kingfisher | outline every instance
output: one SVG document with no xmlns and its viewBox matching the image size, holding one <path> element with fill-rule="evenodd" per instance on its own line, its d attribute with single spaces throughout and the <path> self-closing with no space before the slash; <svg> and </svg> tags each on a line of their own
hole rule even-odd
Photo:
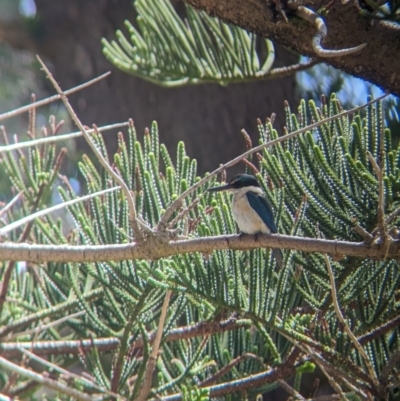
<svg viewBox="0 0 400 401">
<path fill-rule="evenodd" d="M 225 191 L 233 192 L 232 206 L 232 210 L 234 218 L 242 234 L 256 235 L 261 234 L 275 234 L 277 231 L 271 206 L 265 197 L 258 181 L 254 176 L 246 174 L 239 174 L 232 178 L 228 184 L 222 186 L 209 188 L 208 191 L 214 192 Z M 280 250 L 275 248 L 271 250 L 280 268 L 283 266 L 283 258 Z"/>
</svg>

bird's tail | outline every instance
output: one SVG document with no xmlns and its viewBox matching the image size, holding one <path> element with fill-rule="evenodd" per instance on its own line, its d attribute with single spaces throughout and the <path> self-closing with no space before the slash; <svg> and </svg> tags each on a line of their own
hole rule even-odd
<svg viewBox="0 0 400 401">
<path fill-rule="evenodd" d="M 276 248 L 273 248 L 272 251 L 272 253 L 276 260 L 279 267 L 282 268 L 283 268 L 284 264 L 283 257 L 281 250 Z"/>
</svg>

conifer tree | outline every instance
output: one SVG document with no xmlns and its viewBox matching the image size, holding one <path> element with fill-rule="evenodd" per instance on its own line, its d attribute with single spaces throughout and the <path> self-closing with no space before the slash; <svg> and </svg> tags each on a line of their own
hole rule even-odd
<svg viewBox="0 0 400 401">
<path fill-rule="evenodd" d="M 1 209 L 0 251 L 2 286 L 0 292 L 0 395 L 3 399 L 118 400 L 160 400 L 259 399 L 268 394 L 275 399 L 354 400 L 370 399 L 393 400 L 399 397 L 400 346 L 399 341 L 399 205 L 400 151 L 386 125 L 383 105 L 380 99 L 346 112 L 333 93 L 319 103 L 301 101 L 295 111 L 285 104 L 286 128 L 278 133 L 273 118 L 258 122 L 258 143 L 253 145 L 247 132 L 242 132 L 247 152 L 200 178 L 196 160 L 187 155 L 183 141 L 178 143 L 176 155 L 171 155 L 163 144 L 155 121 L 141 140 L 131 120 L 120 129 L 117 152 L 110 157 L 101 134 L 107 127 L 86 128 L 80 121 L 56 81 L 39 58 L 50 81 L 93 151 L 93 156 L 84 156 L 77 167 L 85 182 L 87 194 L 76 194 L 61 168 L 67 152 L 57 144 L 77 134 L 58 135 L 62 123 L 50 117 L 48 126 L 39 133 L 36 124 L 37 103 L 28 107 L 30 141 L 9 143 L 6 128 L 2 128 L 1 165 L 13 196 Z M 212 82 L 225 85 L 271 74 L 268 54 L 263 60 L 257 51 L 255 36 L 189 9 L 186 25 L 165 1 L 157 12 L 151 2 L 137 1 L 137 6 L 146 7 L 136 29 L 131 24 L 129 40 L 118 32 L 119 44 L 104 40 L 104 54 L 121 68 L 168 86 Z M 273 209 L 279 234 L 238 237 L 228 194 L 214 195 L 206 190 L 228 179 L 230 166 L 244 161 L 244 170 L 256 176 Z M 269 249 L 279 247 L 283 250 L 284 266 L 279 268 Z M 54 192 L 62 198 L 62 207 L 51 207 Z M 328 395 L 318 386 L 321 376 L 329 382 Z M 167 25 L 175 25 L 174 36 L 166 37 Z M 269 52 L 271 43 L 262 41 Z M 71 373 L 78 366 L 79 374 Z"/>
</svg>

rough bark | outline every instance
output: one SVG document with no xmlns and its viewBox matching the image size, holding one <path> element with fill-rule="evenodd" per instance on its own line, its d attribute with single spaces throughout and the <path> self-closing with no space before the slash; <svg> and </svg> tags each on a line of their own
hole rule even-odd
<svg viewBox="0 0 400 401">
<path fill-rule="evenodd" d="M 311 47 L 311 41 L 316 32 L 316 28 L 308 23 L 296 17 L 294 11 L 285 6 L 285 1 L 275 0 L 183 0 L 187 3 L 227 22 L 234 24 L 265 37 L 297 53 L 315 58 L 327 63 L 348 73 L 373 83 L 395 94 L 400 96 L 400 25 L 367 18 L 362 16 L 357 1 L 339 1 L 313 0 L 306 3 L 308 7 L 316 12 L 329 5 L 329 9 L 324 17 L 328 30 L 328 36 L 323 44 L 325 48 L 338 50 L 368 43 L 362 51 L 349 56 L 325 59 L 317 56 Z M 277 9 L 277 5 L 283 7 L 288 18 L 287 23 Z"/>
<path fill-rule="evenodd" d="M 244 127 L 256 138 L 256 117 L 263 119 L 275 111 L 278 115 L 277 127 L 284 125 L 283 106 L 284 99 L 295 105 L 295 81 L 293 77 L 259 83 L 222 87 L 215 85 L 193 86 L 174 89 L 161 88 L 116 70 L 102 55 L 100 40 L 103 36 L 110 40 L 115 38 L 115 31 L 123 28 L 123 20 L 135 21 L 135 15 L 131 0 L 71 0 L 64 2 L 49 0 L 36 0 L 37 13 L 41 23 L 37 36 L 30 35 L 22 25 L 0 23 L 0 38 L 19 48 L 27 48 L 37 53 L 44 59 L 64 90 L 111 69 L 111 77 L 69 98 L 83 123 L 101 125 L 133 118 L 139 133 L 155 119 L 159 124 L 161 140 L 174 152 L 178 140 L 184 140 L 189 155 L 198 159 L 200 172 L 211 170 L 246 150 L 240 131 Z M 277 66 L 287 65 L 297 62 L 297 56 L 279 47 L 277 51 Z M 116 136 L 108 133 L 106 137 L 111 152 L 116 150 Z M 49 91 L 55 92 L 49 84 Z"/>
</svg>

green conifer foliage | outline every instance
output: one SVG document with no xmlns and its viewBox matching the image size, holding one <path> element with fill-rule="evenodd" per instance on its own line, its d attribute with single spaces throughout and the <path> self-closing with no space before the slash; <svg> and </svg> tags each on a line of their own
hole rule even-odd
<svg viewBox="0 0 400 401">
<path fill-rule="evenodd" d="M 173 87 L 191 84 L 214 83 L 225 85 L 232 83 L 263 79 L 267 77 L 275 58 L 274 48 L 271 41 L 265 39 L 261 41 L 265 49 L 261 52 L 266 53 L 265 58 L 260 57 L 257 51 L 256 35 L 249 33 L 238 27 L 226 24 L 202 12 L 198 12 L 186 5 L 186 19 L 182 21 L 169 0 L 136 0 L 135 5 L 138 15 L 135 28 L 129 21 L 124 21 L 129 34 L 129 41 L 119 29 L 116 33 L 118 44 L 115 40 L 110 43 L 106 38 L 102 40 L 104 56 L 116 67 L 126 72 L 162 86 Z"/>
<path fill-rule="evenodd" d="M 242 399 L 242 394 L 233 390 L 233 383 L 246 386 L 246 395 L 251 398 L 278 387 L 278 377 L 266 374 L 273 369 L 282 369 L 284 379 L 295 378 L 295 389 L 299 390 L 303 374 L 314 370 L 316 354 L 330 365 L 326 368 L 352 399 L 361 397 L 342 380 L 363 391 L 376 395 L 364 361 L 340 323 L 333 307 L 330 282 L 324 255 L 284 250 L 285 268 L 279 269 L 269 250 L 261 248 L 251 251 L 218 250 L 210 254 L 181 254 L 158 260 L 127 260 L 120 262 L 29 264 L 25 272 L 14 268 L 0 323 L 0 357 L 13 335 L 21 342 L 34 340 L 37 345 L 57 340 L 51 361 L 65 367 L 79 360 L 97 384 L 133 401 L 139 394 L 152 344 L 149 333 L 156 331 L 166 290 L 172 291 L 150 396 L 168 400 L 179 399 L 202 400 L 231 393 L 231 399 Z M 257 153 L 257 177 L 274 209 L 279 233 L 306 237 L 363 241 L 353 229 L 356 223 L 370 233 L 377 228 L 378 180 L 366 152 L 370 152 L 382 169 L 384 177 L 384 208 L 389 231 L 398 227 L 400 150 L 391 145 L 389 131 L 384 127 L 382 106 L 378 104 L 350 117 L 343 117 Z M 376 376 L 387 380 L 382 394 L 396 397 L 399 344 L 399 265 L 395 260 L 379 261 L 344 256 L 330 262 L 334 272 L 338 301 L 346 322 L 369 356 Z M 150 227 L 155 227 L 169 204 L 197 181 L 196 161 L 187 156 L 183 142 L 177 145 L 176 163 L 159 141 L 157 124 L 153 123 L 140 142 L 131 123 L 126 135 L 118 135 L 119 149 L 111 162 L 134 193 L 138 216 Z M 84 245 L 128 243 L 132 237 L 126 200 L 122 192 L 116 191 L 67 208 L 74 226 L 71 232 L 63 231 L 61 222 L 49 216 L 35 220 L 24 233 L 13 233 L 9 239 L 49 244 L 77 244 Z M 15 190 L 23 193 L 22 207 L 12 209 L 6 219 L 14 220 L 30 213 L 47 202 L 61 163 L 54 145 L 30 148 L 26 156 L 16 159 L 12 153 L 2 154 L 2 162 Z M 237 233 L 230 207 L 230 195 L 225 193 L 212 194 L 206 191 L 208 185 L 193 192 L 171 219 L 169 227 L 188 239 Z M 296 115 L 286 106 L 288 132 L 342 111 L 338 100 L 333 96 L 320 106 L 302 101 Z M 89 193 L 114 186 L 106 172 L 85 156 L 79 165 Z M 234 322 L 231 329 L 216 331 L 211 335 L 178 336 L 191 325 L 218 323 L 227 319 Z M 98 348 L 60 352 L 67 340 L 98 340 Z M 260 144 L 279 136 L 268 119 L 258 126 Z M 67 315 L 72 317 L 33 334 L 29 330 Z M 76 196 L 67 184 L 57 188 L 64 201 Z M 92 138 L 105 157 L 107 153 L 101 134 L 93 134 Z M 9 373 L 5 370 L 0 373 L 0 387 L 7 382 Z M 293 345 L 301 347 L 290 366 L 284 364 L 293 357 Z M 86 390 L 84 382 L 72 386 Z M 249 386 L 254 377 L 263 378 Z"/>
</svg>

